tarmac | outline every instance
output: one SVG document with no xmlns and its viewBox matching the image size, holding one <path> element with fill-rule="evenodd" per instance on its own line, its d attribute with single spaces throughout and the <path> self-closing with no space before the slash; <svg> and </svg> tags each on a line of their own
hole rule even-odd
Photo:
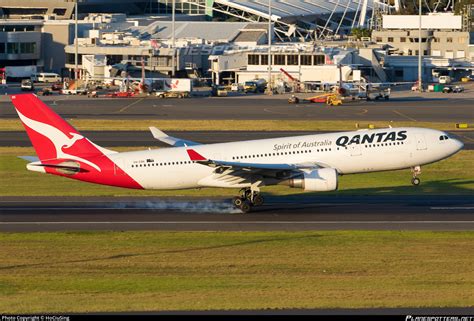
<svg viewBox="0 0 474 321">
<path fill-rule="evenodd" d="M 472 94 L 445 94 L 445 96 L 417 96 L 408 92 L 406 96 L 395 97 L 387 101 L 350 101 L 340 106 L 334 107 L 323 104 L 303 103 L 294 105 L 289 103 L 281 96 L 269 97 L 261 95 L 234 97 L 224 97 L 173 99 L 145 98 L 137 99 L 97 99 L 72 96 L 55 96 L 44 100 L 63 117 L 67 118 L 98 119 L 144 119 L 157 120 L 176 119 L 215 120 L 224 119 L 247 120 L 268 120 L 272 119 L 289 120 L 350 120 L 355 122 L 384 121 L 443 122 L 462 123 L 472 123 L 474 119 L 474 98 Z M 3 99 L 0 103 L 0 118 L 14 118 L 18 117 L 10 101 Z"/>
<path fill-rule="evenodd" d="M 168 135 L 206 144 L 272 138 L 305 135 L 328 133 L 323 131 L 166 131 Z M 95 143 L 107 147 L 166 147 L 167 145 L 153 138 L 150 131 L 81 131 L 81 133 Z M 0 146 L 10 147 L 8 146 L 30 147 L 31 143 L 25 131 L 7 131 L 1 132 L 0 139 Z M 463 141 L 465 150 L 470 150 L 474 149 L 474 131 L 467 131 L 457 130 L 448 132 Z"/>
<path fill-rule="evenodd" d="M 69 231 L 88 230 L 102 231 L 106 230 L 119 231 L 149 230 L 160 231 L 294 231 L 317 230 L 403 230 L 462 231 L 474 229 L 474 196 L 465 195 L 396 196 L 306 196 L 283 197 L 267 196 L 264 206 L 254 208 L 252 212 L 243 214 L 231 205 L 230 199 L 214 198 L 173 198 L 155 197 L 137 198 L 115 197 L 0 197 L 0 232 Z"/>
</svg>

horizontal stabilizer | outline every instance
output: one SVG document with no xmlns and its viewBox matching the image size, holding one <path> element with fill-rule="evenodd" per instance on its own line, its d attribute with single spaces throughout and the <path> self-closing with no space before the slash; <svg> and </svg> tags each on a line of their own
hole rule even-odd
<svg viewBox="0 0 474 321">
<path fill-rule="evenodd" d="M 39 158 L 36 156 L 18 156 L 18 158 L 20 158 L 29 162 L 35 162 L 39 161 Z"/>
<path fill-rule="evenodd" d="M 52 163 L 37 161 L 27 164 L 27 169 L 33 171 L 41 172 L 45 172 L 45 168 L 55 169 L 60 172 L 67 174 L 72 174 L 80 172 L 89 172 L 87 169 L 81 168 L 80 164 L 74 161 L 68 160 L 61 160 L 61 163 Z M 50 160 L 53 161 L 55 160 Z"/>
<path fill-rule="evenodd" d="M 155 127 L 149 127 L 150 130 L 154 138 L 162 142 L 175 147 L 180 147 L 191 146 L 200 145 L 200 143 L 195 142 L 178 138 L 167 135 L 167 134 Z"/>
</svg>

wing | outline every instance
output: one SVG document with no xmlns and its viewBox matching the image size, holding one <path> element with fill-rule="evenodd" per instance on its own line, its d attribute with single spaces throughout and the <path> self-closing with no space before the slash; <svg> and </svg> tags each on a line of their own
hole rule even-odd
<svg viewBox="0 0 474 321">
<path fill-rule="evenodd" d="M 205 158 L 193 149 L 187 149 L 190 160 L 203 165 L 216 168 L 214 174 L 200 182 L 202 185 L 221 187 L 241 187 L 245 184 L 253 183 L 263 179 L 272 179 L 278 181 L 294 177 L 299 175 L 303 172 L 325 167 L 331 167 L 325 164 L 316 162 L 294 164 L 280 163 L 260 163 L 238 162 L 232 162 L 220 160 L 214 160 Z"/>
<path fill-rule="evenodd" d="M 170 136 L 155 127 L 149 127 L 150 130 L 154 138 L 162 142 L 175 147 L 193 146 L 202 144 L 195 142 L 178 138 Z"/>
</svg>

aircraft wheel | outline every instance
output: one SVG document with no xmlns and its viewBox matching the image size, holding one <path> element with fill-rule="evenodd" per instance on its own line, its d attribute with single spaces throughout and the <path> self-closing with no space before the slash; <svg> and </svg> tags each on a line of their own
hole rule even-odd
<svg viewBox="0 0 474 321">
<path fill-rule="evenodd" d="M 237 208 L 240 208 L 243 202 L 242 198 L 238 197 L 234 197 L 232 200 L 233 205 Z"/>
<path fill-rule="evenodd" d="M 420 185 L 421 181 L 419 178 L 415 177 L 412 179 L 412 183 L 415 187 L 416 186 Z"/>
<path fill-rule="evenodd" d="M 245 200 L 246 201 L 243 201 L 240 207 L 240 209 L 243 213 L 247 213 L 250 212 L 251 208 L 251 203 L 249 201 Z"/>
<path fill-rule="evenodd" d="M 264 200 L 263 196 L 259 195 L 258 195 L 254 197 L 253 204 L 255 206 L 259 206 L 263 205 L 264 201 Z"/>
</svg>

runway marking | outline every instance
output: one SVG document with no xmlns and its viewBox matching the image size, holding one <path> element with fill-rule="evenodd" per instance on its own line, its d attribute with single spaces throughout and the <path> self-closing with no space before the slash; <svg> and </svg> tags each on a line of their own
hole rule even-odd
<svg viewBox="0 0 474 321">
<path fill-rule="evenodd" d="M 143 100 L 145 99 L 143 98 L 142 98 L 138 100 L 129 104 L 122 108 L 118 111 L 115 113 L 120 113 L 126 110 L 132 106 L 142 101 Z"/>
<path fill-rule="evenodd" d="M 457 135 L 469 141 L 470 141 L 474 142 L 474 139 L 467 136 L 456 133 L 456 135 Z"/>
<path fill-rule="evenodd" d="M 286 115 L 289 113 L 279 112 L 269 110 L 266 108 L 264 108 L 264 111 L 268 113 L 272 113 L 277 114 Z"/>
<path fill-rule="evenodd" d="M 192 225 L 207 224 L 265 224 L 276 224 L 280 225 L 285 224 L 361 224 L 368 224 L 366 225 L 375 224 L 474 224 L 474 221 L 89 221 L 85 222 L 71 221 L 72 222 L 64 221 L 42 221 L 38 222 L 14 221 L 9 222 L 0 222 L 0 225 L 28 225 L 26 224 L 45 225 L 68 224 L 74 225 L 95 224 L 169 224 L 188 224 Z"/>
<path fill-rule="evenodd" d="M 435 210 L 474 210 L 474 207 L 430 207 L 430 209 Z"/>
<path fill-rule="evenodd" d="M 414 121 L 416 122 L 417 120 L 402 113 L 396 110 L 393 110 L 391 111 L 409 120 Z"/>
<path fill-rule="evenodd" d="M 368 109 L 366 109 L 364 108 L 362 112 L 356 113 L 358 115 L 362 116 L 368 113 Z"/>
</svg>

